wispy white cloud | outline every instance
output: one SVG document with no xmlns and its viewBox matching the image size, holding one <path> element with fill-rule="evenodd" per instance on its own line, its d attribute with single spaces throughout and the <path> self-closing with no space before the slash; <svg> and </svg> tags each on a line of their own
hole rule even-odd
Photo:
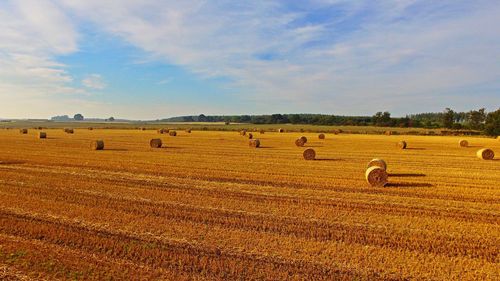
<svg viewBox="0 0 500 281">
<path fill-rule="evenodd" d="M 77 51 L 77 35 L 72 22 L 63 11 L 51 1 L 41 0 L 24 0 L 22 1 L 1 1 L 0 6 L 0 99 L 0 112 L 5 116 L 28 116 L 32 112 L 36 115 L 36 106 L 26 108 L 22 106 L 32 101 L 64 94 L 81 94 L 82 90 L 70 86 L 73 79 L 64 65 L 58 62 L 55 57 L 59 55 L 64 55 Z"/>
<path fill-rule="evenodd" d="M 500 14 L 500 6 L 493 0 L 466 1 L 458 0 L 386 0 L 380 1 L 312 0 L 307 2 L 273 1 L 210 1 L 196 0 L 174 1 L 138 0 L 108 1 L 89 0 L 8 1 L 0 6 L 0 96 L 10 91 L 35 95 L 41 93 L 78 93 L 84 90 L 71 87 L 72 78 L 65 66 L 58 63 L 55 57 L 78 51 L 76 26 L 90 22 L 102 32 L 115 36 L 147 53 L 146 61 L 155 60 L 179 66 L 204 79 L 215 77 L 228 78 L 225 87 L 231 91 L 235 100 L 253 105 L 254 113 L 273 104 L 273 111 L 331 112 L 345 114 L 365 114 L 380 110 L 390 110 L 397 113 L 438 110 L 447 105 L 459 109 L 483 106 L 493 109 L 500 104 L 500 95 L 491 92 L 467 94 L 478 89 L 477 85 L 488 84 L 491 89 L 500 89 L 500 31 L 497 27 Z M 103 89 L 105 85 L 100 78 L 88 77 L 81 83 L 92 89 Z"/>
<path fill-rule="evenodd" d="M 203 77 L 223 76 L 234 80 L 233 89 L 244 99 L 290 103 L 298 107 L 308 102 L 317 102 L 319 110 L 329 111 L 324 105 L 329 104 L 331 111 L 340 111 L 344 108 L 355 113 L 366 113 L 366 109 L 356 110 L 358 98 L 375 100 L 370 104 L 373 109 L 397 109 L 398 103 L 389 100 L 404 102 L 403 96 L 427 95 L 433 92 L 435 99 L 453 91 L 498 79 L 500 72 L 498 61 L 500 45 L 500 29 L 491 28 L 499 23 L 500 9 L 493 1 L 482 1 L 472 4 L 465 1 L 357 1 L 313 1 L 304 9 L 288 9 L 285 1 L 236 3 L 232 1 L 207 2 L 203 1 L 164 2 L 150 1 L 125 1 L 118 7 L 111 2 L 92 0 L 73 1 L 65 0 L 65 4 L 83 18 L 90 19 L 107 31 L 148 52 L 154 57 L 182 66 Z M 319 9 L 332 9 L 332 15 L 320 21 L 308 21 L 307 17 Z M 274 59 L 264 60 L 258 54 L 268 54 Z M 429 110 L 435 110 L 431 101 Z M 488 102 L 500 101 L 494 98 Z M 450 106 L 456 105 L 450 99 Z"/>
<path fill-rule="evenodd" d="M 101 75 L 97 74 L 91 74 L 82 80 L 82 84 L 86 87 L 92 89 L 101 90 L 105 88 L 106 88 L 106 84 L 103 79 Z"/>
</svg>

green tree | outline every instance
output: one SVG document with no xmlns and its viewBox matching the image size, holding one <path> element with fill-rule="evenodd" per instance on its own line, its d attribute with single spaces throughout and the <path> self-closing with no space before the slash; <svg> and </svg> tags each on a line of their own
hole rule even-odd
<svg viewBox="0 0 500 281">
<path fill-rule="evenodd" d="M 498 110 L 488 113 L 488 114 L 485 121 L 485 128 L 484 130 L 487 135 L 494 136 L 500 136 L 500 107 Z"/>
<path fill-rule="evenodd" d="M 454 111 L 449 108 L 446 108 L 442 117 L 443 127 L 448 128 L 453 128 L 455 113 Z"/>
<path fill-rule="evenodd" d="M 81 114 L 79 113 L 74 115 L 74 120 L 78 121 L 82 121 L 84 120 L 84 116 Z"/>
<path fill-rule="evenodd" d="M 483 129 L 484 123 L 486 119 L 486 117 L 485 108 L 482 108 L 478 110 L 472 110 L 467 113 L 467 124 L 470 128 L 475 130 L 479 130 Z"/>
</svg>

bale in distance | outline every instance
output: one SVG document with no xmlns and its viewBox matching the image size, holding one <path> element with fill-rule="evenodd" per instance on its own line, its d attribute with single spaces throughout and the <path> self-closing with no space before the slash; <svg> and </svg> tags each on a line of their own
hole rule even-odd
<svg viewBox="0 0 500 281">
<path fill-rule="evenodd" d="M 401 149 L 405 149 L 407 148 L 407 144 L 406 141 L 402 140 L 404 141 L 399 141 L 397 144 L 397 146 Z"/>
<path fill-rule="evenodd" d="M 265 132 L 265 130 L 261 129 L 260 132 L 260 134 L 264 134 Z"/>
<path fill-rule="evenodd" d="M 184 131 L 187 133 L 191 133 L 191 129 L 189 128 Z"/>
<path fill-rule="evenodd" d="M 20 129 L 20 134 L 27 134 L 28 133 L 28 129 Z"/>
<path fill-rule="evenodd" d="M 91 127 L 89 127 L 88 130 L 93 130 L 93 128 Z"/>
<path fill-rule="evenodd" d="M 90 146 L 92 150 L 103 150 L 104 148 L 104 141 L 102 140 L 94 140 L 96 141 L 92 141 Z"/>
<path fill-rule="evenodd" d="M 303 136 L 300 137 L 300 138 L 304 144 L 307 143 L 307 137 Z"/>
<path fill-rule="evenodd" d="M 260 147 L 260 140 L 258 139 L 251 139 L 249 142 L 249 146 L 251 147 L 258 148 Z"/>
<path fill-rule="evenodd" d="M 38 137 L 40 139 L 46 139 L 47 137 L 47 136 L 46 132 L 39 132 Z"/>
<path fill-rule="evenodd" d="M 279 133 L 283 133 L 284 131 L 284 129 L 280 128 L 278 130 Z"/>
<path fill-rule="evenodd" d="M 494 159 L 494 154 L 493 150 L 486 148 L 482 149 L 480 149 L 476 154 L 478 158 L 485 160 L 490 160 Z"/>
<path fill-rule="evenodd" d="M 316 152 L 315 153 L 314 149 L 310 148 L 308 149 L 306 149 L 303 153 L 303 158 L 306 160 L 315 160 Z"/>
<path fill-rule="evenodd" d="M 162 128 L 158 130 L 158 133 L 161 134 L 169 133 L 169 129 Z"/>
<path fill-rule="evenodd" d="M 146 129 L 147 128 L 144 127 L 140 128 L 142 131 L 145 131 Z"/>
<path fill-rule="evenodd" d="M 301 138 L 295 140 L 295 145 L 299 147 L 303 147 L 305 143 L 303 141 Z"/>
<path fill-rule="evenodd" d="M 169 131 L 169 135 L 172 136 L 176 136 L 177 134 L 177 132 L 175 131 Z"/>
<path fill-rule="evenodd" d="M 240 133 L 241 136 L 245 136 L 247 132 L 246 130 L 241 130 Z"/>
<path fill-rule="evenodd" d="M 64 131 L 65 133 L 72 134 L 74 133 L 74 129 L 70 128 L 65 128 Z"/>
<path fill-rule="evenodd" d="M 385 131 L 384 134 L 388 136 L 392 135 L 392 132 L 390 131 Z"/>
<path fill-rule="evenodd" d="M 382 167 L 375 166 L 371 166 L 373 167 L 370 167 L 366 170 L 365 175 L 366 180 L 370 186 L 375 187 L 384 187 L 388 182 L 388 175 L 385 169 L 380 168 Z"/>
<path fill-rule="evenodd" d="M 383 170 L 387 170 L 387 166 L 386 162 L 382 159 L 374 158 L 368 163 L 367 168 L 367 169 L 373 167 L 379 167 L 383 169 Z"/>
<path fill-rule="evenodd" d="M 251 133 L 249 133 L 248 136 L 249 139 L 253 139 L 253 134 Z"/>
<path fill-rule="evenodd" d="M 162 140 L 160 139 L 151 139 L 150 142 L 150 147 L 153 148 L 161 148 L 162 146 Z"/>
<path fill-rule="evenodd" d="M 322 140 L 325 139 L 325 134 L 322 133 L 318 135 L 318 138 Z"/>
<path fill-rule="evenodd" d="M 459 141 L 459 146 L 462 147 L 468 147 L 468 141 L 463 139 Z"/>
</svg>

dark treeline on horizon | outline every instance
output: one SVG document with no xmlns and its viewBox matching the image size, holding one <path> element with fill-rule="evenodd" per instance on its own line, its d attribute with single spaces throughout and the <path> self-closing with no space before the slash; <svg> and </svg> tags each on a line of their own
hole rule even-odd
<svg viewBox="0 0 500 281">
<path fill-rule="evenodd" d="M 378 112 L 372 116 L 348 116 L 317 114 L 282 114 L 260 115 L 214 115 L 206 116 L 203 114 L 196 116 L 185 116 L 175 117 L 159 120 L 167 122 L 222 122 L 239 123 L 262 124 L 284 124 L 288 123 L 295 124 L 326 125 L 349 126 L 372 126 L 395 127 L 436 128 L 461 129 L 483 131 L 489 135 L 500 135 L 500 108 L 495 111 L 487 113 L 484 108 L 477 110 L 473 110 L 466 112 L 456 112 L 447 107 L 443 112 L 414 114 L 403 117 L 391 117 L 390 112 Z"/>
</svg>

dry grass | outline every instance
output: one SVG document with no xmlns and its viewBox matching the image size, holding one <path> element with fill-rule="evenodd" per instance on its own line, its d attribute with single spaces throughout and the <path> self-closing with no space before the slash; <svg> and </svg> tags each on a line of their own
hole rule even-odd
<svg viewBox="0 0 500 281">
<path fill-rule="evenodd" d="M 246 139 L 234 133 L 196 131 L 196 137 L 185 135 L 168 139 L 169 149 L 150 149 L 145 143 L 158 136 L 155 130 L 80 130 L 73 137 L 59 130 L 46 129 L 49 139 L 38 142 L 33 131 L 28 138 L 14 130 L 0 130 L 0 264 L 9 266 L 7 271 L 37 279 L 136 280 L 466 280 L 499 280 L 500 213 L 500 161 L 483 161 L 474 156 L 479 147 L 487 147 L 500 152 L 500 143 L 493 139 L 467 137 L 476 148 L 462 148 L 457 145 L 460 138 L 405 136 L 412 149 L 402 151 L 394 145 L 401 137 L 342 134 L 319 141 L 316 133 L 304 133 L 319 157 L 316 161 L 303 161 L 301 150 L 291 144 L 297 134 L 269 132 L 258 137 L 263 144 L 259 149 L 246 149 Z M 382 188 L 368 186 L 365 177 L 365 165 L 373 158 L 385 159 L 388 165 L 389 185 Z M 98 138 L 106 140 L 106 150 L 97 153 L 88 149 L 89 142 Z"/>
</svg>

